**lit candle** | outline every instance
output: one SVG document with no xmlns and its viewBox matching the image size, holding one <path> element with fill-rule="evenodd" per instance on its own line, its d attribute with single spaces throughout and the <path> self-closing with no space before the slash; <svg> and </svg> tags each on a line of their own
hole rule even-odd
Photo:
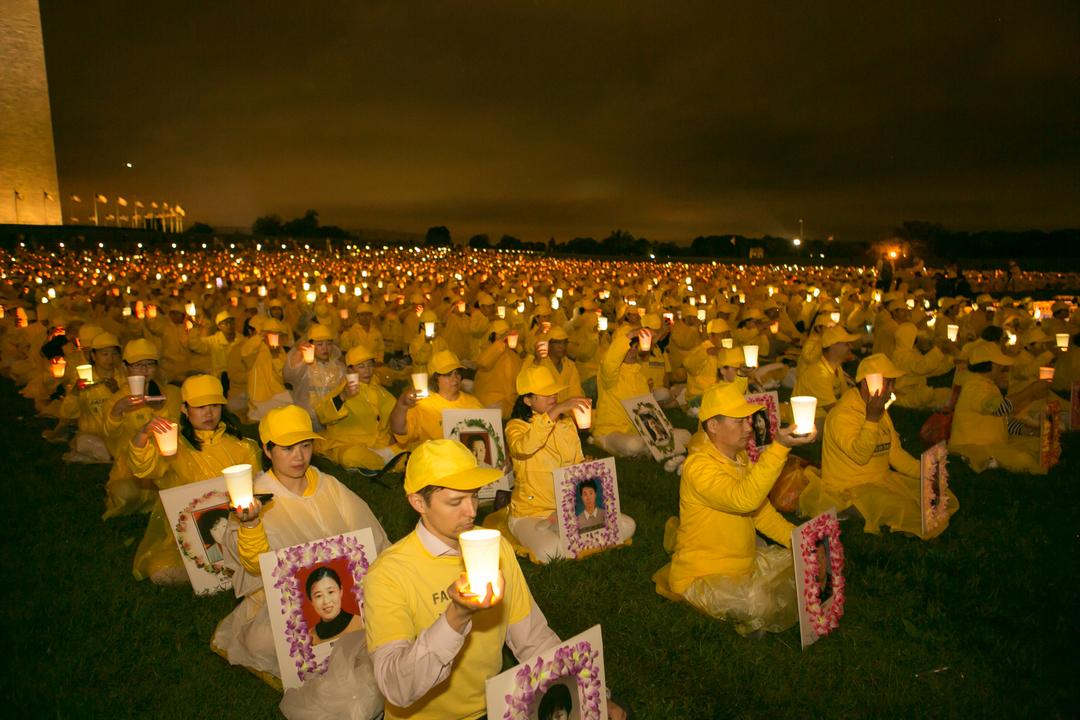
<svg viewBox="0 0 1080 720">
<path fill-rule="evenodd" d="M 952 342 L 956 342 L 958 337 L 959 326 L 956 324 L 947 324 L 947 334 L 948 340 Z"/>
<path fill-rule="evenodd" d="M 196 305 L 192 302 L 188 302 L 185 306 L 186 313 L 191 317 L 195 317 L 197 313 Z"/>
<path fill-rule="evenodd" d="M 482 528 L 466 531 L 460 534 L 458 539 L 464 561 L 470 593 L 482 597 L 486 594 L 489 583 L 494 591 L 497 586 L 498 580 L 501 540 L 501 534 L 498 530 Z"/>
<path fill-rule="evenodd" d="M 274 348 L 279 347 L 280 342 L 280 338 L 278 333 L 267 333 L 266 337 L 269 347 Z"/>
<path fill-rule="evenodd" d="M 696 312 L 697 319 L 701 322 L 705 322 L 707 317 L 707 311 L 704 309 L 698 309 Z"/>
<path fill-rule="evenodd" d="M 746 345 L 742 347 L 746 367 L 753 368 L 758 367 L 758 362 L 759 346 L 755 345 Z"/>
<path fill-rule="evenodd" d="M 137 397 L 145 395 L 146 377 L 145 375 L 128 375 L 127 380 L 129 387 L 130 395 Z"/>
<path fill-rule="evenodd" d="M 349 313 L 348 309 L 344 308 L 342 308 L 339 312 L 339 317 L 343 320 L 348 319 L 349 315 Z"/>
<path fill-rule="evenodd" d="M 1054 376 L 1055 368 L 1051 366 L 1044 366 L 1039 368 L 1039 379 L 1048 381 L 1053 380 Z"/>
<path fill-rule="evenodd" d="M 721 338 L 721 346 L 725 349 L 733 349 L 733 338 Z"/>
<path fill-rule="evenodd" d="M 1017 334 L 1007 331 L 1007 345 L 1011 346 L 1016 345 L 1017 341 Z"/>
<path fill-rule="evenodd" d="M 670 312 L 665 312 L 663 315 L 663 319 L 667 322 L 672 323 L 674 322 L 674 313 Z"/>
<path fill-rule="evenodd" d="M 351 386 L 355 387 L 359 385 L 360 381 L 360 377 L 359 373 L 346 373 L 347 383 Z"/>
<path fill-rule="evenodd" d="M 92 365 L 86 364 L 82 365 L 78 365 L 76 369 L 78 374 L 79 379 L 87 383 L 93 383 L 93 369 Z"/>
<path fill-rule="evenodd" d="M 839 324 L 841 315 L 840 312 L 830 312 L 830 320 L 835 324 Z"/>
<path fill-rule="evenodd" d="M 422 399 L 428 397 L 429 390 L 428 387 L 428 373 L 413 373 L 411 376 L 412 383 L 417 399 Z"/>
<path fill-rule="evenodd" d="M 644 352 L 650 352 L 652 345 L 652 332 L 646 328 L 641 330 L 639 337 L 639 349 Z"/>
<path fill-rule="evenodd" d="M 304 363 L 309 364 L 313 364 L 315 360 L 315 349 L 313 344 L 307 344 L 302 347 L 302 354 Z"/>
<path fill-rule="evenodd" d="M 516 349 L 518 344 L 519 334 L 515 331 L 514 331 L 507 334 L 506 338 L 507 344 L 508 349 Z"/>
<path fill-rule="evenodd" d="M 890 396 L 889 400 L 886 402 L 885 407 L 886 411 L 896 400 L 896 396 L 895 393 L 891 393 Z"/>
<path fill-rule="evenodd" d="M 779 322 L 773 322 L 770 326 L 770 331 L 772 334 L 776 334 L 779 332 L 780 326 Z"/>
<path fill-rule="evenodd" d="M 496 307 L 497 318 L 498 317 L 501 319 L 505 319 L 506 315 L 506 306 L 500 305 Z"/>
<path fill-rule="evenodd" d="M 584 407 L 574 407 L 573 412 L 575 422 L 578 428 L 583 430 L 591 428 L 592 406 L 590 399 L 585 399 L 585 403 Z"/>
<path fill-rule="evenodd" d="M 465 301 L 458 301 L 456 304 L 457 311 L 460 313 L 465 313 L 466 305 Z"/>
<path fill-rule="evenodd" d="M 159 451 L 162 456 L 171 456 L 176 454 L 178 441 L 178 424 L 170 422 L 168 431 L 162 432 L 154 431 L 156 441 L 158 445 Z"/>
<path fill-rule="evenodd" d="M 915 300 L 913 299 L 909 299 L 905 301 L 905 303 L 908 309 L 914 309 L 915 305 Z"/>
<path fill-rule="evenodd" d="M 1064 350 L 1068 348 L 1069 342 L 1070 337 L 1068 333 L 1057 333 L 1055 336 L 1056 344 L 1057 348 Z"/>
<path fill-rule="evenodd" d="M 60 357 L 52 361 L 50 369 L 52 377 L 58 379 L 64 376 L 67 364 L 65 358 Z"/>
<path fill-rule="evenodd" d="M 146 316 L 151 319 L 156 318 L 158 314 L 158 310 L 156 305 L 151 304 L 146 307 Z"/>
<path fill-rule="evenodd" d="M 879 373 L 865 375 L 865 379 L 869 395 L 874 396 L 880 394 L 883 388 L 883 375 Z"/>
<path fill-rule="evenodd" d="M 424 325 L 425 337 L 430 339 L 435 337 L 435 322 L 425 322 Z"/>
<path fill-rule="evenodd" d="M 607 317 L 603 316 L 598 316 L 598 330 L 602 332 L 607 331 L 609 322 Z"/>
<path fill-rule="evenodd" d="M 231 505 L 235 508 L 248 508 L 254 500 L 253 493 L 253 479 L 252 466 L 248 464 L 240 464 L 224 468 L 222 472 L 225 479 L 226 487 L 230 500 Z"/>
<path fill-rule="evenodd" d="M 795 433 L 799 435 L 808 435 L 814 431 L 814 421 L 817 403 L 817 398 L 813 396 L 792 396 L 791 403 L 795 425 Z"/>
</svg>

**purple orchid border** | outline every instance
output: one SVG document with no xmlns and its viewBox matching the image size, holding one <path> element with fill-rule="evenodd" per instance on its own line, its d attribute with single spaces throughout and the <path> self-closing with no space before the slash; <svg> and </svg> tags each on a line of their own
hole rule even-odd
<svg viewBox="0 0 1080 720">
<path fill-rule="evenodd" d="M 562 493 L 560 500 L 560 512 L 565 530 L 567 549 L 571 556 L 575 558 L 585 549 L 614 547 L 621 542 L 618 525 L 619 505 L 615 477 L 614 462 L 609 463 L 602 459 L 587 462 L 564 468 Z M 577 485 L 582 481 L 592 477 L 598 477 L 601 483 L 603 496 L 605 500 L 605 523 L 602 529 L 586 533 L 584 537 L 578 532 L 575 506 Z"/>
<path fill-rule="evenodd" d="M 326 671 L 329 658 L 320 663 L 316 660 L 312 642 L 311 631 L 303 615 L 303 602 L 304 592 L 295 576 L 298 571 L 316 564 L 328 562 L 343 557 L 347 559 L 347 566 L 353 580 L 353 591 L 358 607 L 363 608 L 362 580 L 369 567 L 363 543 L 355 537 L 340 535 L 285 549 L 277 552 L 277 564 L 272 574 L 275 580 L 274 588 L 281 592 L 281 612 L 285 617 L 285 638 L 289 648 L 289 656 L 293 658 L 299 680 L 303 683 L 310 674 L 319 675 Z"/>
<path fill-rule="evenodd" d="M 589 641 L 584 640 L 572 645 L 565 645 L 556 649 L 551 662 L 545 662 L 543 658 L 538 658 L 535 665 L 523 664 L 516 674 L 514 694 L 505 696 L 506 708 L 501 720 L 528 720 L 531 708 L 537 698 L 558 681 L 567 677 L 575 677 L 580 697 L 580 713 L 582 720 L 599 720 L 604 699 L 599 662 L 599 651 L 593 648 Z"/>
</svg>

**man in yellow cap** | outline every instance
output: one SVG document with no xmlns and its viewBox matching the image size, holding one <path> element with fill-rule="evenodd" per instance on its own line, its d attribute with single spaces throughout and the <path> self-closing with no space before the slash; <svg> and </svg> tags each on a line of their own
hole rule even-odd
<svg viewBox="0 0 1080 720">
<path fill-rule="evenodd" d="M 307 410 L 312 417 L 316 430 L 322 430 L 322 425 L 317 417 L 316 407 L 345 381 L 345 366 L 341 359 L 342 353 L 335 343 L 334 334 L 328 326 L 321 324 L 311 324 L 305 335 L 305 342 L 298 343 L 287 353 L 283 369 L 283 377 L 290 386 L 293 402 Z"/>
<path fill-rule="evenodd" d="M 582 386 L 581 377 L 576 362 L 567 357 L 569 342 L 569 334 L 560 327 L 554 327 L 540 340 L 547 342 L 547 357 L 542 357 L 535 354 L 527 356 L 521 370 L 531 367 L 545 366 L 562 388 L 557 396 L 560 402 L 572 397 L 585 397 L 585 392 Z"/>
<path fill-rule="evenodd" d="M 86 463 L 108 463 L 112 459 L 106 443 L 105 417 L 111 408 L 111 401 L 120 388 L 127 385 L 126 374 L 122 367 L 119 340 L 112 333 L 96 333 L 87 351 L 92 365 L 93 383 L 75 382 L 63 399 L 60 410 L 60 422 L 53 434 L 60 432 L 66 423 L 77 422 L 78 430 L 71 442 L 71 450 L 64 455 L 65 462 Z"/>
<path fill-rule="evenodd" d="M 458 542 L 462 533 L 473 529 L 477 511 L 477 490 L 500 477 L 500 470 L 479 468 L 472 452 L 453 440 L 433 440 L 420 445 L 410 458 L 404 482 L 408 503 L 421 516 L 415 530 L 381 554 L 364 577 L 364 606 L 368 648 L 372 656 L 376 680 L 386 700 L 386 719 L 434 720 L 483 717 L 486 708 L 485 681 L 501 671 L 504 643 L 521 662 L 560 643 L 533 599 L 509 542 L 500 538 L 500 572 L 494 587 L 470 588 Z M 608 717 L 625 717 L 619 708 Z"/>
<path fill-rule="evenodd" d="M 695 442 L 684 465 L 679 494 L 680 508 L 672 561 L 653 576 L 660 594 L 684 600 L 713 617 L 734 622 L 738 632 L 745 635 L 762 630 L 779 633 L 795 624 L 798 619 L 790 541 L 793 527 L 772 505 L 767 497 L 785 465 L 790 448 L 815 441 L 816 433 L 796 438 L 793 426 L 778 429 L 773 441 L 754 464 L 748 460 L 745 449 L 752 431 L 751 416 L 763 407 L 749 404 L 733 384 L 718 384 L 709 388 L 703 396 L 700 413 L 707 442 Z M 783 546 L 757 547 L 756 539 L 758 531 Z"/>
<path fill-rule="evenodd" d="M 390 428 L 390 418 L 396 403 L 396 399 L 375 380 L 376 357 L 374 351 L 363 345 L 356 345 L 345 354 L 346 377 L 333 394 L 322 400 L 316 408 L 319 419 L 325 426 L 323 432 L 324 440 L 317 444 L 316 451 L 346 468 L 360 467 L 370 470 L 379 470 L 402 449 L 394 443 Z"/>
<path fill-rule="evenodd" d="M 353 347 L 360 345 L 367 347 L 374 353 L 376 365 L 381 365 L 384 361 L 386 348 L 383 333 L 373 321 L 375 309 L 370 303 L 361 303 L 354 308 L 355 323 L 341 335 L 341 348 L 346 352 Z"/>
<path fill-rule="evenodd" d="M 516 349 L 509 348 L 510 327 L 505 320 L 497 319 L 490 323 L 490 332 L 484 343 L 483 350 L 476 355 L 476 371 L 473 392 L 482 405 L 489 408 L 499 408 L 505 421 L 509 417 L 517 396 L 514 383 L 522 365 L 522 360 Z"/>
<path fill-rule="evenodd" d="M 446 409 L 483 409 L 482 405 L 476 397 L 462 390 L 462 363 L 452 351 L 444 350 L 434 354 L 429 365 L 430 375 L 427 395 L 418 395 L 414 388 L 408 388 L 399 396 L 391 417 L 391 429 L 398 443 L 407 448 L 411 448 L 427 440 L 439 439 L 443 437 L 442 411 Z"/>
<path fill-rule="evenodd" d="M 226 309 L 217 313 L 215 317 L 215 325 L 216 331 L 211 334 L 203 334 L 201 324 L 198 320 L 194 320 L 194 329 L 187 334 L 186 338 L 187 346 L 193 354 L 208 356 L 207 373 L 220 380 L 228 368 L 228 358 L 231 348 L 240 340 L 236 330 L 236 320 Z"/>
<path fill-rule="evenodd" d="M 877 534 L 881 525 L 926 539 L 940 534 L 949 525 L 947 520 L 928 534 L 922 536 L 920 472 L 920 461 L 904 451 L 885 406 L 892 393 L 896 379 L 903 377 L 904 371 L 896 366 L 883 354 L 875 354 L 861 360 L 856 373 L 857 386 L 846 391 L 826 418 L 822 455 L 821 479 L 812 476 L 809 484 L 800 497 L 800 514 L 812 517 L 834 507 L 840 512 L 854 505 L 865 520 L 865 532 Z M 949 516 L 958 510 L 958 502 L 950 489 L 944 498 Z"/>
<path fill-rule="evenodd" d="M 812 396 L 818 398 L 816 416 L 822 419 L 848 387 L 848 380 L 842 368 L 842 364 L 850 354 L 851 343 L 857 341 L 858 337 L 847 332 L 841 325 L 826 328 L 821 337 L 822 353 L 817 361 L 804 367 L 797 377 L 793 395 L 798 396 Z"/>
<path fill-rule="evenodd" d="M 717 382 L 719 369 L 718 360 L 719 354 L 724 349 L 724 339 L 729 339 L 729 344 L 733 346 L 730 329 L 726 321 L 718 318 L 709 321 L 706 326 L 708 338 L 686 356 L 683 363 L 687 373 L 686 394 L 686 407 L 696 410 L 700 404 L 701 398 L 705 391 Z"/>
<path fill-rule="evenodd" d="M 157 344 L 161 352 L 161 368 L 165 377 L 171 380 L 182 381 L 189 371 L 191 358 L 186 342 L 187 333 L 185 308 L 183 304 L 174 300 L 166 305 L 165 317 L 146 318 L 145 323 L 146 336 Z"/>
<path fill-rule="evenodd" d="M 248 401 L 247 416 L 251 421 L 259 420 L 271 409 L 284 406 L 292 403 L 292 398 L 285 386 L 283 372 L 286 360 L 284 345 L 288 328 L 279 320 L 270 318 L 262 322 L 261 330 L 244 341 L 241 352 L 245 365 L 249 368 L 247 389 Z"/>
<path fill-rule="evenodd" d="M 996 343 L 981 341 L 973 344 L 966 374 L 961 383 L 961 390 L 955 407 L 949 442 L 949 452 L 962 455 L 976 473 L 996 466 L 1015 472 L 1042 473 L 1046 470 L 1041 466 L 1038 427 L 1018 418 L 1028 404 L 1045 399 L 1049 383 L 1037 380 L 1005 398 L 1001 391 L 1007 387 L 1009 368 L 1015 360 L 1004 354 Z"/>
</svg>

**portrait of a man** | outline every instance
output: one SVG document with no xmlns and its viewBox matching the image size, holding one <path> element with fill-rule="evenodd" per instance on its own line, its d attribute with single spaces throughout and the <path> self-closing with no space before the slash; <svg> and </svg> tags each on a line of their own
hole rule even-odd
<svg viewBox="0 0 1080 720">
<path fill-rule="evenodd" d="M 577 490 L 577 524 L 579 533 L 583 534 L 603 528 L 606 521 L 606 512 L 603 506 L 603 500 L 600 485 L 596 478 L 588 478 L 579 484 Z"/>
</svg>

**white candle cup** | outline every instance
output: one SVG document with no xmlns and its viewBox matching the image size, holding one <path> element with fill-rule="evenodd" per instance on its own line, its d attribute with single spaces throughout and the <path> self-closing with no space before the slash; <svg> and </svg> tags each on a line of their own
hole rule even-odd
<svg viewBox="0 0 1080 720">
<path fill-rule="evenodd" d="M 146 376 L 133 374 L 127 377 L 130 393 L 133 396 L 139 397 L 145 395 L 146 380 Z"/>
<path fill-rule="evenodd" d="M 240 464 L 224 468 L 222 472 L 231 504 L 235 508 L 248 508 L 254 500 L 253 493 L 253 470 L 251 464 Z"/>
<path fill-rule="evenodd" d="M 482 528 L 461 533 L 458 539 L 466 570 L 470 593 L 477 596 L 485 597 L 489 583 L 494 590 L 497 586 L 498 580 L 501 540 L 501 533 L 497 530 Z"/>
<path fill-rule="evenodd" d="M 959 326 L 955 324 L 948 324 L 946 329 L 947 333 L 948 340 L 951 342 L 956 342 L 958 338 Z"/>
<path fill-rule="evenodd" d="M 578 428 L 582 430 L 591 428 L 592 416 L 592 403 L 590 399 L 586 399 L 586 403 L 585 407 L 574 407 L 573 412 L 575 422 Z"/>
<path fill-rule="evenodd" d="M 146 306 L 146 316 L 152 319 L 158 317 L 158 311 L 157 306 L 153 305 Z"/>
<path fill-rule="evenodd" d="M 598 331 L 604 332 L 608 330 L 609 324 L 608 318 L 604 316 L 599 316 L 597 321 L 598 323 Z"/>
<path fill-rule="evenodd" d="M 304 364 L 313 364 L 315 360 L 315 350 L 314 345 L 309 344 L 302 347 L 301 350 Z"/>
<path fill-rule="evenodd" d="M 883 375 L 879 373 L 865 375 L 865 379 L 869 395 L 873 396 L 878 395 L 882 392 L 884 380 Z"/>
<path fill-rule="evenodd" d="M 749 368 L 754 368 L 758 367 L 758 362 L 759 346 L 755 345 L 746 345 L 742 347 L 745 365 Z"/>
<path fill-rule="evenodd" d="M 516 349 L 518 344 L 519 336 L 517 332 L 509 332 L 506 337 L 507 347 L 510 349 Z"/>
<path fill-rule="evenodd" d="M 1016 345 L 1017 341 L 1017 335 L 1011 332 L 1007 332 L 1007 345 L 1012 346 Z"/>
<path fill-rule="evenodd" d="M 1052 381 L 1054 377 L 1055 368 L 1051 366 L 1044 366 L 1039 368 L 1039 379 L 1041 380 Z"/>
<path fill-rule="evenodd" d="M 771 334 L 779 334 L 780 326 L 779 322 L 773 322 L 770 326 L 769 330 Z"/>
<path fill-rule="evenodd" d="M 538 341 L 536 344 L 536 355 L 541 358 L 545 358 L 548 357 L 549 351 L 549 345 L 548 341 Z"/>
<path fill-rule="evenodd" d="M 674 313 L 668 312 L 664 312 L 662 318 L 663 316 L 664 321 L 670 324 L 674 322 Z"/>
<path fill-rule="evenodd" d="M 197 309 L 195 304 L 192 302 L 188 302 L 185 306 L 186 313 L 191 317 L 195 317 L 197 313 Z"/>
<path fill-rule="evenodd" d="M 696 312 L 697 319 L 701 322 L 705 322 L 707 318 L 707 311 L 704 309 L 698 309 Z"/>
<path fill-rule="evenodd" d="M 64 377 L 66 370 L 66 361 L 62 356 L 51 363 L 50 368 L 52 377 L 58 379 Z"/>
<path fill-rule="evenodd" d="M 506 315 L 506 307 L 502 305 L 496 306 L 496 311 L 497 317 L 501 319 L 505 319 Z"/>
<path fill-rule="evenodd" d="M 424 332 L 426 338 L 431 339 L 435 337 L 435 322 L 424 322 Z"/>
<path fill-rule="evenodd" d="M 814 423 L 817 404 L 817 398 L 813 396 L 794 396 L 790 399 L 794 420 L 796 435 L 808 435 L 814 431 L 815 423 Z"/>
<path fill-rule="evenodd" d="M 163 456 L 172 456 L 176 454 L 178 442 L 178 424 L 170 422 L 168 431 L 162 432 L 154 431 L 156 441 L 159 449 L 159 453 Z"/>
<path fill-rule="evenodd" d="M 269 347 L 274 348 L 279 347 L 280 343 L 280 337 L 278 333 L 267 333 L 266 337 Z"/>
<path fill-rule="evenodd" d="M 351 372 L 346 374 L 347 383 L 352 386 L 357 386 L 360 382 L 360 377 L 359 373 L 353 373 Z"/>
<path fill-rule="evenodd" d="M 913 299 L 909 299 L 905 301 L 905 303 L 908 309 L 914 309 L 915 307 L 915 300 Z"/>
<path fill-rule="evenodd" d="M 457 311 L 460 313 L 464 313 L 466 309 L 466 303 L 463 301 L 458 301 L 456 304 Z"/>
<path fill-rule="evenodd" d="M 830 312 L 830 319 L 833 324 L 837 324 L 840 322 L 841 314 L 838 312 Z"/>
<path fill-rule="evenodd" d="M 646 352 L 651 351 L 652 343 L 652 332 L 648 329 L 642 329 L 642 330 L 639 336 L 639 347 L 641 351 Z"/>
<path fill-rule="evenodd" d="M 734 344 L 733 338 L 721 338 L 721 344 L 722 348 L 727 349 L 732 349 Z"/>
<path fill-rule="evenodd" d="M 76 369 L 79 379 L 87 383 L 93 383 L 93 369 L 92 365 L 86 364 L 78 365 Z"/>
<path fill-rule="evenodd" d="M 412 385 L 418 399 L 426 398 L 429 394 L 428 381 L 428 373 L 413 373 L 411 376 Z"/>
<path fill-rule="evenodd" d="M 1066 350 L 1068 348 L 1069 344 L 1070 337 L 1068 333 L 1058 333 L 1055 335 L 1056 345 L 1058 349 Z"/>
<path fill-rule="evenodd" d="M 343 320 L 348 319 L 349 315 L 349 310 L 344 308 L 339 311 L 339 317 Z"/>
</svg>

